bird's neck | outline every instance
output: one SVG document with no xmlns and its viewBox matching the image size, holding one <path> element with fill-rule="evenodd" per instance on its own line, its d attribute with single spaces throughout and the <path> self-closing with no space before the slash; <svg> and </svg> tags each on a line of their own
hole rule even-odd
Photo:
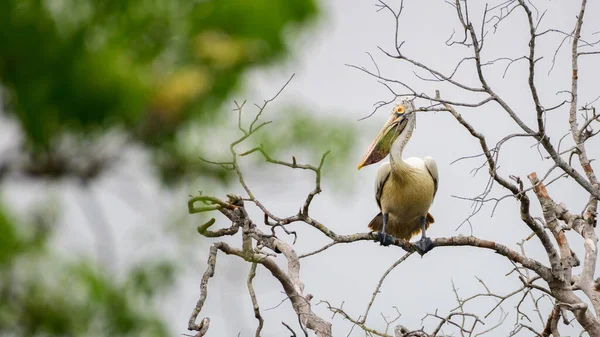
<svg viewBox="0 0 600 337">
<path fill-rule="evenodd" d="M 404 149 L 409 140 L 413 130 L 407 128 L 406 133 L 401 134 L 392 145 L 390 153 L 390 162 L 393 172 L 398 178 L 402 178 L 406 176 L 410 171 L 410 166 L 403 160 L 402 155 Z"/>
</svg>

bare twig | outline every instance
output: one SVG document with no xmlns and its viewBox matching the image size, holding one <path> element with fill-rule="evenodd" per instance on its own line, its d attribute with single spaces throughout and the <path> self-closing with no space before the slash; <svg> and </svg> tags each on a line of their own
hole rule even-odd
<svg viewBox="0 0 600 337">
<path fill-rule="evenodd" d="M 392 270 L 404 261 L 411 255 L 412 255 L 412 252 L 408 252 L 388 268 L 384 273 L 380 279 L 374 291 L 368 304 L 364 314 L 363 313 L 362 319 L 358 320 L 362 323 L 365 323 L 367 319 L 369 312 L 376 297 L 379 292 L 384 280 L 389 274 Z"/>
<path fill-rule="evenodd" d="M 253 304 L 253 308 L 255 317 L 258 321 L 258 325 L 257 327 L 255 336 L 260 337 L 262 328 L 264 323 L 264 320 L 260 313 L 260 311 L 258 303 L 252 282 L 256 274 L 256 270 L 257 264 L 255 261 L 251 266 L 247 281 L 247 285 L 250 296 Z"/>
</svg>

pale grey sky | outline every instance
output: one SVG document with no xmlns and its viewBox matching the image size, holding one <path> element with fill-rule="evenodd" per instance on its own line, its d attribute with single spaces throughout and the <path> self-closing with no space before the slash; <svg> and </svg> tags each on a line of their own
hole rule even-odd
<svg viewBox="0 0 600 337">
<path fill-rule="evenodd" d="M 374 56 L 384 76 L 402 80 L 431 95 L 439 88 L 444 97 L 456 101 L 479 101 L 478 96 L 465 94 L 443 84 L 418 80 L 406 63 L 390 60 L 377 50 L 377 46 L 392 51 L 394 19 L 388 12 L 376 12 L 376 0 L 352 1 L 321 1 L 324 11 L 320 23 L 298 41 L 294 58 L 284 65 L 254 71 L 246 80 L 246 90 L 231 98 L 259 102 L 275 93 L 293 72 L 297 75 L 281 97 L 270 106 L 265 117 L 275 120 L 286 117 L 277 111 L 288 102 L 301 102 L 319 113 L 338 113 L 361 126 L 360 144 L 354 155 L 356 164 L 386 118 L 390 107 L 383 107 L 371 118 L 361 122 L 356 121 L 371 111 L 374 102 L 391 99 L 389 91 L 374 79 L 343 64 L 350 63 L 374 69 L 367 52 Z M 119 170 L 118 178 L 105 179 L 94 191 L 102 204 L 114 233 L 115 269 L 121 271 L 133 260 L 155 254 L 182 254 L 170 238 L 138 229 L 163 218 L 187 218 L 178 224 L 185 224 L 188 245 L 182 248 L 190 257 L 188 266 L 172 293 L 158 304 L 170 321 L 174 335 L 185 332 L 190 313 L 199 295 L 199 281 L 206 267 L 207 248 L 215 240 L 200 237 L 191 225 L 205 218 L 189 218 L 186 209 L 187 195 L 204 187 L 191 185 L 188 191 L 168 195 L 151 183 L 142 159 L 133 151 L 126 167 Z M 474 276 L 480 277 L 495 292 L 505 294 L 521 284 L 514 275 L 505 276 L 513 266 L 494 253 L 470 248 L 437 248 L 421 258 L 415 254 L 394 270 L 386 280 L 370 314 L 368 326 L 383 331 L 385 324 L 379 313 L 391 317 L 395 315 L 394 305 L 403 314 L 398 323 L 417 330 L 427 312 L 445 314 L 456 305 L 451 285 L 452 280 L 464 298 L 484 290 Z M 417 118 L 417 127 L 405 151 L 405 156 L 433 156 L 438 164 L 440 175 L 439 190 L 431 210 L 437 221 L 427 233 L 433 237 L 471 234 L 469 224 L 455 230 L 470 213 L 470 202 L 457 199 L 451 195 L 471 197 L 481 192 L 488 177 L 484 167 L 475 178 L 470 173 L 482 160 L 465 161 L 450 165 L 458 157 L 479 154 L 479 144 L 448 113 L 420 113 Z M 382 273 L 405 253 L 398 247 L 384 248 L 375 243 L 363 242 L 332 248 L 321 254 L 303 260 L 301 272 L 306 292 L 314 295 L 313 304 L 325 299 L 336 305 L 344 301 L 344 308 L 355 318 L 362 314 Z M 400 40 L 406 40 L 403 50 L 408 56 L 448 74 L 470 50 L 459 47 L 448 48 L 444 43 L 454 29 L 461 34 L 454 9 L 442 1 L 406 0 L 400 26 Z M 246 287 L 246 275 L 251 265 L 220 254 L 215 275 L 209 282 L 210 295 L 200 317 L 211 317 L 209 336 L 252 336 L 256 325 Z M 331 182 L 323 181 L 323 192 L 313 203 L 312 216 L 339 233 L 365 232 L 368 221 L 378 212 L 372 191 L 377 164 L 357 171 L 354 161 L 342 174 L 352 181 L 353 190 L 336 193 Z M 296 212 L 314 179 L 309 173 L 294 173 L 279 168 L 273 171 L 248 174 L 250 186 L 267 207 L 280 216 Z M 473 233 L 478 236 L 500 242 L 514 249 L 529 232 L 521 222 L 516 201 L 507 198 L 498 207 L 493 218 L 489 206 L 471 220 Z M 561 37 L 550 35 L 538 43 L 538 56 L 545 56 L 538 64 L 537 84 L 545 104 L 550 107 L 566 98 L 555 93 L 569 88 L 570 62 L 567 47 L 559 53 L 553 72 L 548 76 L 549 63 Z M 527 86 L 526 62 L 514 63 L 503 80 L 504 63 L 486 70 L 491 84 L 528 124 L 533 125 L 535 114 Z M 260 267 L 255 286 L 265 322 L 263 336 L 283 336 L 289 334 L 280 321 L 287 322 L 299 331 L 295 314 L 287 302 L 270 312 L 263 309 L 275 306 L 284 298 L 279 285 Z M 500 57 L 520 57 L 527 52 L 528 33 L 524 13 L 516 13 L 487 37 L 483 57 L 487 61 Z M 94 250 L 93 232 L 81 224 L 87 220 L 78 204 L 83 192 L 70 185 L 62 199 L 67 208 L 61 248 L 66 253 Z M 552 163 L 541 160 L 531 140 L 516 140 L 506 144 L 501 156 L 500 173 L 518 175 L 524 179 L 533 170 L 541 176 Z M 494 103 L 479 108 L 458 110 L 494 144 L 505 135 L 518 131 L 516 125 Z M 578 7 L 577 1 L 534 1 L 539 11 L 548 10 L 539 29 L 555 28 L 571 31 Z M 580 61 L 580 103 L 599 97 L 597 81 L 600 74 L 597 58 L 591 57 Z M 548 188 L 552 196 L 579 211 L 587 198 L 570 180 L 562 179 Z M 307 226 L 295 225 L 299 238 L 295 248 L 298 253 L 308 252 L 328 243 L 327 239 Z M 554 143 L 568 130 L 566 107 L 548 114 L 549 130 Z M 588 35 L 599 30 L 600 2 L 589 2 L 583 32 Z M 502 305 L 509 315 L 503 327 L 492 335 L 507 335 L 516 320 L 514 308 L 520 298 L 516 297 Z M 40 186 L 24 186 L 14 183 L 9 192 L 17 201 L 41 190 Z M 115 197 L 120 188 L 129 188 L 141 204 L 132 208 L 124 200 Z M 337 316 L 333 321 L 335 336 L 346 336 L 352 325 Z M 494 304 L 494 300 L 482 300 L 473 306 L 482 318 Z M 544 259 L 538 242 L 533 240 L 525 245 L 529 254 Z M 484 2 L 470 1 L 471 15 L 479 22 Z M 472 72 L 466 72 L 458 78 L 474 85 L 478 83 Z M 596 158 L 599 154 L 597 142 L 588 145 L 589 156 Z M 312 306 L 321 317 L 331 318 L 325 306 Z M 498 321 L 498 311 L 487 320 L 487 328 Z M 531 311 L 532 326 L 542 326 L 538 317 Z M 438 322 L 429 318 L 423 324 L 431 329 Z M 495 188 L 492 196 L 504 196 L 508 192 Z M 239 236 L 225 241 L 240 246 Z M 217 215 L 217 225 L 226 226 L 224 218 Z M 256 222 L 261 222 L 261 214 L 252 209 Z M 575 244 L 574 252 L 583 257 L 582 248 Z M 241 191 L 237 186 L 234 191 L 224 189 L 219 195 Z M 356 328 L 350 336 L 363 336 L 363 332 Z M 533 210 L 539 216 L 539 207 L 534 197 Z M 548 302 L 543 302 L 544 315 L 548 313 Z M 396 9 L 400 1 L 388 1 Z M 132 171 L 140 177 L 131 182 Z M 531 302 L 525 301 L 525 308 L 531 309 Z M 569 234 L 578 245 L 581 240 Z"/>
</svg>

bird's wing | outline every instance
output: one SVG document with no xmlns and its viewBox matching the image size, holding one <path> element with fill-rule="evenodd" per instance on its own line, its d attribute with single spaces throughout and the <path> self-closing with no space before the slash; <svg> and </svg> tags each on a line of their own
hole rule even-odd
<svg viewBox="0 0 600 337">
<path fill-rule="evenodd" d="M 434 182 L 434 198 L 436 194 L 438 189 L 438 180 L 439 182 L 438 170 L 436 162 L 433 158 L 428 156 L 424 158 L 425 167 L 426 167 Z"/>
<path fill-rule="evenodd" d="M 383 163 L 379 168 L 377 172 L 375 183 L 375 195 L 377 204 L 381 210 L 381 207 L 380 200 L 383 188 L 384 185 L 389 176 L 391 171 L 389 163 Z"/>
</svg>

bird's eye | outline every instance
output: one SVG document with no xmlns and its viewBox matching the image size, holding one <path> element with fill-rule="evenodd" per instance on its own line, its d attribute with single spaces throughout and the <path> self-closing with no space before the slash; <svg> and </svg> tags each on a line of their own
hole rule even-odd
<svg viewBox="0 0 600 337">
<path fill-rule="evenodd" d="M 396 114 L 399 115 L 404 113 L 404 107 L 402 106 L 398 106 L 395 111 Z"/>
</svg>

